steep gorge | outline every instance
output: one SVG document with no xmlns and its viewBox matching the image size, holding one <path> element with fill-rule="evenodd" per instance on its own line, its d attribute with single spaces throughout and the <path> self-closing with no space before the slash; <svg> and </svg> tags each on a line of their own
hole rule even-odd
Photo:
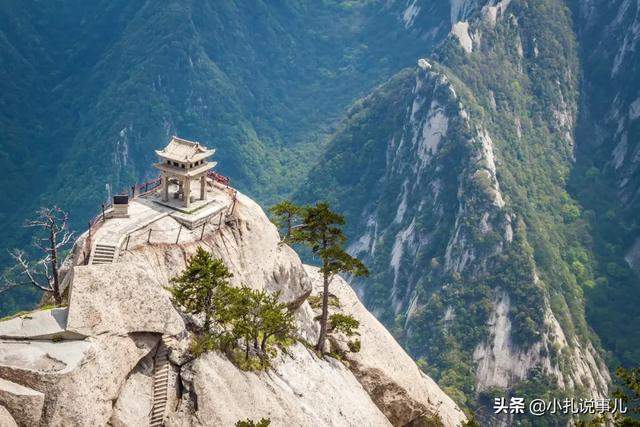
<svg viewBox="0 0 640 427">
<path fill-rule="evenodd" d="M 70 212 L 74 227 L 81 231 L 107 198 L 106 184 L 115 193 L 152 176 L 153 153 L 174 133 L 218 149 L 219 172 L 231 176 L 236 187 L 267 203 L 289 193 L 305 177 L 310 162 L 324 149 L 326 138 L 347 106 L 439 42 L 448 34 L 449 7 L 446 3 L 422 7 L 426 25 L 414 28 L 403 22 L 404 2 L 301 1 L 263 2 L 152 2 L 56 0 L 45 4 L 35 1 L 11 1 L 0 12 L 0 117 L 0 167 L 5 171 L 0 186 L 13 190 L 0 206 L 0 220 L 12 226 L 3 228 L 0 243 L 0 269 L 8 265 L 7 249 L 28 246 L 30 233 L 19 226 L 41 205 L 56 203 Z M 32 304 L 38 298 L 30 295 L 11 295 L 0 303 L 0 313 Z"/>
<path fill-rule="evenodd" d="M 487 3 L 461 2 L 465 20 L 452 23 L 451 37 L 430 57 L 419 61 L 416 69 L 403 71 L 353 106 L 310 179 L 299 193 L 301 201 L 325 197 L 350 218 L 360 218 L 350 229 L 351 251 L 365 258 L 374 271 L 374 279 L 366 285 L 353 282 L 368 305 L 392 329 L 414 357 L 422 359 L 426 369 L 458 401 L 476 408 L 493 395 L 504 395 L 504 390 L 523 396 L 606 396 L 609 376 L 599 339 L 586 320 L 592 289 L 597 286 L 596 254 L 593 250 L 593 222 L 570 185 L 576 166 L 576 134 L 580 97 L 581 57 L 575 37 L 572 11 L 562 1 L 513 1 Z"/>
<path fill-rule="evenodd" d="M 639 227 L 637 217 L 640 190 L 638 53 L 640 2 L 632 0 L 452 0 L 448 2 L 402 0 L 387 2 L 280 2 L 277 6 L 236 4 L 97 2 L 79 7 L 42 9 L 26 1 L 2 13 L 0 72 L 14 78 L 3 80 L 0 104 L 0 165 L 8 172 L 2 186 L 14 189 L 15 203 L 0 206 L 0 219 L 16 225 L 38 204 L 55 200 L 71 210 L 81 226 L 103 199 L 105 182 L 117 188 L 148 176 L 152 152 L 172 133 L 198 139 L 219 149 L 221 171 L 261 201 L 282 198 L 304 178 L 313 159 L 320 159 L 296 194 L 301 202 L 327 201 L 347 216 L 351 252 L 364 258 L 374 274 L 367 282 L 352 281 L 369 308 L 457 402 L 476 409 L 506 392 L 531 397 L 605 395 L 611 366 L 640 363 Z M 27 241 L 17 226 L 5 231 L 0 245 L 15 246 Z M 352 105 L 338 126 L 345 107 L 390 76 L 386 82 Z M 35 299 L 15 298 L 21 306 Z M 22 181 L 12 178 L 25 170 Z"/>
</svg>

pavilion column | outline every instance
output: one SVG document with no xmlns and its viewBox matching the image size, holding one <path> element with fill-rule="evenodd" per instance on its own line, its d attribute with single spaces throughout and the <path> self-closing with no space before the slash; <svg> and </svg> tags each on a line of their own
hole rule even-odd
<svg viewBox="0 0 640 427">
<path fill-rule="evenodd" d="M 190 198 L 191 188 L 190 183 L 191 185 L 190 179 L 189 177 L 185 177 L 184 182 L 183 189 L 184 207 L 189 207 L 190 205 Z"/>
<path fill-rule="evenodd" d="M 168 189 L 168 178 L 166 174 L 162 173 L 161 179 L 162 191 L 162 200 L 166 202 L 168 202 L 169 198 Z"/>
<path fill-rule="evenodd" d="M 206 175 L 202 175 L 202 176 L 200 179 L 200 199 L 202 200 L 206 200 Z"/>
</svg>

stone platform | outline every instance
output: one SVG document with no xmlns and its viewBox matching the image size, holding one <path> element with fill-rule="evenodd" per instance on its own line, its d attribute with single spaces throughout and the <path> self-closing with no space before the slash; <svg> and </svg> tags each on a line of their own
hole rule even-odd
<svg viewBox="0 0 640 427">
<path fill-rule="evenodd" d="M 172 210 L 170 216 L 188 228 L 192 229 L 202 225 L 202 224 L 214 219 L 229 206 L 231 201 L 228 194 L 222 189 L 211 185 L 207 186 L 206 196 L 205 200 L 195 199 L 188 208 L 183 205 L 183 201 L 179 198 L 175 197 L 178 191 L 178 186 L 172 183 L 169 188 L 169 201 L 162 200 L 160 189 L 144 196 L 144 199 L 151 201 L 158 205 Z M 195 181 L 192 185 L 194 194 L 200 194 L 200 183 Z"/>
</svg>

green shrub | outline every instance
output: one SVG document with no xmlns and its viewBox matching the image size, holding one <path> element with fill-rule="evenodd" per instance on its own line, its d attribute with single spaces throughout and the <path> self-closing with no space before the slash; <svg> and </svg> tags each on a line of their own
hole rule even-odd
<svg viewBox="0 0 640 427">
<path fill-rule="evenodd" d="M 330 332 L 341 332 L 350 337 L 354 335 L 360 335 L 357 331 L 360 322 L 351 316 L 339 313 L 331 314 L 329 321 L 330 327 Z"/>
<path fill-rule="evenodd" d="M 354 353 L 356 353 L 360 351 L 361 349 L 361 342 L 359 339 L 355 339 L 357 340 L 349 341 L 348 344 L 349 350 Z"/>
</svg>

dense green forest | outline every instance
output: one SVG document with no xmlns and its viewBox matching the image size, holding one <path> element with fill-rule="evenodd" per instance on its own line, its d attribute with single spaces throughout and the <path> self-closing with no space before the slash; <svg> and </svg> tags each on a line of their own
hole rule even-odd
<svg viewBox="0 0 640 427">
<path fill-rule="evenodd" d="M 233 2 L 130 2 L 96 1 L 12 2 L 0 12 L 0 72 L 4 77 L 0 82 L 0 167 L 5 171 L 0 186 L 11 190 L 11 202 L 0 203 L 0 219 L 6 224 L 0 244 L 0 266 L 8 266 L 7 248 L 28 246 L 30 236 L 19 225 L 41 205 L 58 204 L 70 212 L 74 228 L 81 233 L 107 196 L 107 183 L 114 193 L 153 176 L 154 150 L 164 145 L 173 133 L 217 148 L 218 171 L 231 177 L 235 187 L 266 203 L 292 192 L 333 131 L 343 110 L 354 100 L 403 67 L 408 66 L 447 34 L 448 7 L 434 5 L 427 21 L 442 29 L 425 34 L 407 31 L 397 23 L 400 5 L 387 9 L 374 2 L 331 1 Z M 35 302 L 33 291 L 22 290 L 0 300 L 0 315 Z"/>
<path fill-rule="evenodd" d="M 40 205 L 58 204 L 71 213 L 74 228 L 80 233 L 106 196 L 106 183 L 115 191 L 152 176 L 153 150 L 164 145 L 173 133 L 217 148 L 218 171 L 230 177 L 234 186 L 266 206 L 290 196 L 300 203 L 326 202 L 346 217 L 349 252 L 364 259 L 372 275 L 352 281 L 366 304 L 437 382 L 464 407 L 477 409 L 505 390 L 530 396 L 579 396 L 602 391 L 607 368 L 640 364 L 640 223 L 640 156 L 640 61 L 635 38 L 640 6 L 624 0 L 405 1 L 151 2 L 11 1 L 0 13 L 0 162 L 5 199 L 1 205 L 0 267 L 8 266 L 7 249 L 28 246 L 30 235 L 19 225 Z M 25 287 L 0 298 L 0 316 L 35 304 L 39 295 Z M 509 365 L 504 380 L 488 374 L 495 359 L 526 363 L 524 375 Z M 496 336 L 506 332 L 505 348 L 497 348 Z"/>
</svg>

